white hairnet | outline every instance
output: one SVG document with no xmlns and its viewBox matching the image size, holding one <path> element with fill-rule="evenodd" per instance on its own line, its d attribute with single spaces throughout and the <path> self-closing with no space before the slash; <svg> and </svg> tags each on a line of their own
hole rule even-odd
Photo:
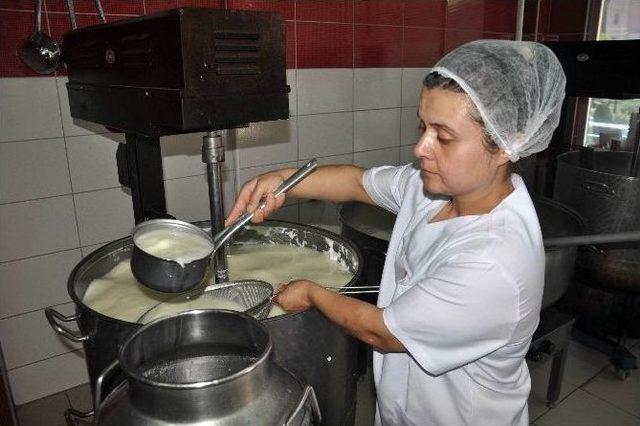
<svg viewBox="0 0 640 426">
<path fill-rule="evenodd" d="M 463 45 L 450 52 L 437 63 L 432 71 L 455 80 L 468 95 L 477 107 L 488 132 L 499 147 L 508 155 L 510 160 L 514 162 L 521 158 L 546 149 L 558 124 L 562 105 L 565 94 L 565 76 L 559 61 L 550 49 L 540 43 L 530 42 L 498 40 L 478 40 Z"/>
</svg>

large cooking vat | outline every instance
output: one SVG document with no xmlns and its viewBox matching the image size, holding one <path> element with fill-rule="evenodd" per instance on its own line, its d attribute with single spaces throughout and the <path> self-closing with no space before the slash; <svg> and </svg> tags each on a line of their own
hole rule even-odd
<svg viewBox="0 0 640 426">
<path fill-rule="evenodd" d="M 312 385 L 317 395 L 323 417 L 323 424 L 332 425 L 352 424 L 355 413 L 357 371 L 356 367 L 357 345 L 355 340 L 329 321 L 315 309 L 305 312 L 284 315 L 263 320 L 273 340 L 276 361 L 305 383 Z M 51 310 L 46 310 L 51 322 L 56 315 L 59 320 L 77 321 L 79 332 L 75 335 L 60 329 L 58 323 L 51 323 L 67 337 L 83 343 L 90 381 L 93 387 L 99 374 L 116 359 L 118 348 L 130 334 L 141 326 L 136 323 L 119 320 L 102 314 L 88 307 L 82 300 L 89 284 L 95 279 L 104 276 L 120 262 L 131 258 L 132 238 L 126 237 L 103 246 L 84 258 L 73 270 L 68 281 L 68 293 L 76 305 L 76 316 L 65 318 Z M 342 237 L 321 229 L 305 225 L 276 221 L 268 221 L 260 225 L 248 227 L 246 231 L 236 237 L 233 243 L 287 244 L 309 248 L 320 251 L 329 251 L 346 265 L 353 274 L 353 278 L 347 285 L 358 283 L 361 272 L 361 256 L 358 248 Z M 124 378 L 115 374 L 112 379 L 105 383 L 105 392 L 109 392 Z M 199 222 L 199 226 L 209 229 L 209 222 Z"/>
<path fill-rule="evenodd" d="M 155 321 L 134 332 L 120 348 L 118 360 L 105 370 L 103 377 L 121 368 L 128 377 L 97 406 L 96 423 L 101 426 L 118 426 L 127 424 L 157 426 L 169 424 L 196 425 L 245 425 L 250 418 L 252 424 L 269 426 L 287 424 L 293 426 L 319 424 L 320 415 L 312 388 L 306 386 L 274 361 L 271 339 L 266 328 L 253 318 L 236 312 L 217 310 L 188 311 Z M 101 379 L 99 379 L 95 393 L 99 396 Z"/>
<path fill-rule="evenodd" d="M 395 221 L 395 215 L 379 207 L 355 202 L 344 203 L 340 208 L 339 214 L 342 225 L 342 235 L 357 244 L 363 253 L 364 270 L 363 279 L 369 285 L 377 285 L 380 281 L 390 235 Z M 577 251 L 576 247 L 553 247 L 545 249 L 545 282 L 542 305 L 544 309 L 560 299 L 572 282 L 574 266 Z M 534 204 L 541 226 L 543 238 L 574 236 L 582 234 L 584 226 L 580 217 L 570 209 L 555 201 L 545 198 L 534 198 Z"/>
<path fill-rule="evenodd" d="M 633 153 L 625 152 L 594 151 L 590 157 L 593 163 L 589 168 L 581 166 L 580 152 L 576 151 L 558 155 L 553 198 L 575 210 L 585 221 L 587 233 L 594 234 L 640 230 L 640 178 L 628 176 Z M 585 247 L 580 250 L 576 263 L 577 278 L 582 282 L 607 288 L 640 293 L 640 242 Z"/>
</svg>

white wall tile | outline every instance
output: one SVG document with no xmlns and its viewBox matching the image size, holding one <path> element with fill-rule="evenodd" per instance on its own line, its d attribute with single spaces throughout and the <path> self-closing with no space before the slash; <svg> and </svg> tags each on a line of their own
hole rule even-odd
<svg viewBox="0 0 640 426">
<path fill-rule="evenodd" d="M 400 108 L 391 109 L 360 111 L 355 112 L 354 121 L 354 151 L 360 151 L 399 146 L 400 134 Z"/>
<path fill-rule="evenodd" d="M 283 163 L 244 169 L 239 169 L 237 177 L 236 194 L 239 192 L 244 184 L 255 177 L 261 174 L 267 173 L 267 172 L 284 168 L 298 168 L 297 162 L 286 162 L 288 163 Z M 298 201 L 287 197 L 284 205 L 295 203 Z M 228 206 L 232 208 L 232 205 Z"/>
<path fill-rule="evenodd" d="M 410 145 L 400 146 L 400 153 L 399 164 L 403 165 L 416 160 L 416 158 L 413 154 L 413 146 Z"/>
<path fill-rule="evenodd" d="M 169 180 L 165 182 L 165 189 L 167 200 L 167 209 L 170 214 L 181 220 L 188 221 L 201 221 L 210 219 L 209 197 L 207 179 L 205 175 L 195 176 Z M 223 173 L 223 197 L 225 213 L 229 212 L 235 200 L 235 172 L 231 171 L 227 171 Z"/>
<path fill-rule="evenodd" d="M 297 72 L 297 85 L 298 115 L 302 115 L 318 113 L 349 111 L 353 110 L 353 69 L 299 69 Z"/>
<path fill-rule="evenodd" d="M 0 78 L 0 142 L 33 139 L 49 139 L 63 136 L 59 104 L 55 78 L 51 77 L 33 78 Z"/>
<path fill-rule="evenodd" d="M 386 149 L 382 149 L 378 150 L 354 153 L 354 164 L 367 168 L 384 165 L 397 165 L 399 160 L 399 148 L 390 148 Z"/>
<path fill-rule="evenodd" d="M 67 280 L 72 270 L 81 258 L 80 250 L 75 249 L 52 254 L 0 264 L 0 309 L 0 318 L 40 309 L 52 305 L 60 304 L 70 300 L 67 291 Z"/>
<path fill-rule="evenodd" d="M 0 261 L 7 261 L 64 250 L 75 248 L 79 246 L 72 198 L 71 195 L 24 202 L 0 205 L 0 257 Z"/>
<path fill-rule="evenodd" d="M 354 109 L 359 110 L 400 107 L 401 103 L 401 87 L 402 68 L 359 68 L 354 70 Z"/>
<path fill-rule="evenodd" d="M 286 205 L 282 207 L 267 219 L 274 220 L 280 220 L 292 222 L 299 222 L 299 218 L 298 203 L 293 205 Z"/>
<path fill-rule="evenodd" d="M 202 149 L 204 132 L 178 135 L 172 135 L 161 138 L 161 145 L 163 160 L 163 172 L 165 180 L 197 175 L 206 173 L 206 165 L 202 161 Z M 233 170 L 235 167 L 235 144 L 234 137 L 230 137 L 229 132 L 223 132 L 223 142 L 225 149 L 225 159 L 222 165 L 222 170 Z"/>
<path fill-rule="evenodd" d="M 73 343 L 57 334 L 48 323 L 43 310 L 36 311 L 0 320 L 0 340 L 2 344 L 6 365 L 9 370 L 39 361 L 74 350 L 80 349 L 82 345 L 77 343 Z M 75 303 L 65 304 L 54 308 L 64 315 L 72 315 L 75 311 Z M 71 322 L 67 324 L 71 330 L 77 329 L 77 325 Z"/>
<path fill-rule="evenodd" d="M 353 153 L 338 155 L 334 156 L 322 157 L 317 157 L 317 161 L 319 166 L 326 165 L 332 165 L 353 164 Z M 312 158 L 307 159 L 299 160 L 298 163 L 298 167 L 301 167 Z"/>
<path fill-rule="evenodd" d="M 286 72 L 286 79 L 288 84 L 290 88 L 289 97 L 289 112 L 290 116 L 297 116 L 297 80 L 296 69 L 288 69 Z"/>
<path fill-rule="evenodd" d="M 401 119 L 401 137 L 400 141 L 401 145 L 414 145 L 422 134 L 422 132 L 419 127 L 419 123 L 417 115 L 417 109 L 414 107 L 406 107 L 402 108 Z"/>
<path fill-rule="evenodd" d="M 236 153 L 239 157 L 239 167 L 244 168 L 293 161 L 297 161 L 298 149 L 298 144 L 296 127 L 296 117 L 287 120 L 283 120 L 253 123 L 247 128 L 236 129 Z"/>
<path fill-rule="evenodd" d="M 430 68 L 403 68 L 402 77 L 402 106 L 407 106 L 416 107 L 418 104 L 419 95 L 422 87 L 422 82 L 430 70 Z"/>
<path fill-rule="evenodd" d="M 88 382 L 88 375 L 85 360 L 82 351 L 74 351 L 9 371 L 9 378 L 15 404 L 20 405 L 76 386 Z"/>
<path fill-rule="evenodd" d="M 78 192 L 117 187 L 119 186 L 116 157 L 116 153 L 119 143 L 124 143 L 125 139 L 124 134 L 114 133 L 99 135 L 99 134 L 70 137 L 66 138 L 70 172 L 74 192 Z"/>
<path fill-rule="evenodd" d="M 306 224 L 321 227 L 330 231 L 338 233 L 340 232 L 340 222 L 337 211 L 337 204 L 328 202 L 313 200 L 315 201 L 301 202 L 300 205 L 300 222 Z"/>
<path fill-rule="evenodd" d="M 299 158 L 310 158 L 327 156 L 350 153 L 353 149 L 353 112 L 310 115 L 298 117 L 299 146 Z"/>
<path fill-rule="evenodd" d="M 67 87 L 66 86 L 69 77 L 63 76 L 61 77 L 57 77 L 57 84 L 58 88 L 60 109 L 62 118 L 62 125 L 65 136 L 72 136 L 85 135 L 97 133 L 107 133 L 108 131 L 103 125 L 72 118 L 70 112 Z"/>
<path fill-rule="evenodd" d="M 122 188 L 114 188 L 98 191 L 78 194 L 74 195 L 78 220 L 81 245 L 85 246 L 114 240 L 129 235 L 134 225 L 133 206 L 131 196 Z"/>
<path fill-rule="evenodd" d="M 105 243 L 100 243 L 98 244 L 86 246 L 80 248 L 81 252 L 83 258 L 87 256 L 97 249 L 105 245 Z"/>
<path fill-rule="evenodd" d="M 6 203 L 67 194 L 71 192 L 64 141 L 61 137 L 56 139 L 49 139 L 0 144 L 0 203 Z"/>
</svg>

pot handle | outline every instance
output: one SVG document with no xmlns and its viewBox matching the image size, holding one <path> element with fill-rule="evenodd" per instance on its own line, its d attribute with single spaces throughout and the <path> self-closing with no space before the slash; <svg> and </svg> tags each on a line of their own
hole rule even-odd
<svg viewBox="0 0 640 426">
<path fill-rule="evenodd" d="M 102 389 L 104 381 L 109 377 L 118 369 L 119 365 L 119 361 L 117 359 L 106 367 L 98 377 L 96 381 L 94 395 L 94 406 L 95 416 L 94 420 L 95 424 L 98 424 L 100 409 L 100 405 L 102 397 Z"/>
<path fill-rule="evenodd" d="M 78 332 L 74 332 L 65 326 L 59 323 L 58 321 L 68 322 L 75 321 L 79 318 L 78 314 L 67 316 L 60 313 L 51 307 L 45 308 L 45 315 L 51 327 L 59 334 L 71 341 L 77 343 L 85 341 L 89 339 L 90 335 L 83 335 Z"/>
<path fill-rule="evenodd" d="M 614 189 L 610 188 L 607 184 L 601 182 L 589 181 L 584 181 L 582 184 L 582 188 L 588 191 L 594 192 L 594 193 L 606 196 L 607 197 L 612 197 L 616 194 Z"/>
<path fill-rule="evenodd" d="M 93 416 L 94 414 L 94 410 L 93 410 L 86 412 L 82 412 L 73 408 L 67 408 L 64 413 L 65 419 L 68 425 L 76 424 L 74 417 L 75 418 L 88 418 Z"/>
<path fill-rule="evenodd" d="M 311 401 L 312 414 L 314 418 L 314 424 L 320 425 L 321 421 L 321 415 L 319 405 L 314 391 L 311 386 L 307 385 L 304 392 L 302 397 L 294 411 L 289 415 L 283 426 L 291 426 L 293 421 L 306 404 L 310 398 Z"/>
</svg>

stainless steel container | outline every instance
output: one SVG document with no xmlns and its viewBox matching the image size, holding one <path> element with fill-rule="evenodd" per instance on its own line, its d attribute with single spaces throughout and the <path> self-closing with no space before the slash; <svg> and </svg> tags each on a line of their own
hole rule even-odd
<svg viewBox="0 0 640 426">
<path fill-rule="evenodd" d="M 323 425 L 346 425 L 354 423 L 357 377 L 357 342 L 314 309 L 306 312 L 283 315 L 263 320 L 272 337 L 277 362 L 301 380 L 314 387 L 323 415 Z M 104 276 L 120 262 L 130 258 L 133 244 L 129 236 L 103 246 L 87 256 L 73 269 L 68 281 L 68 292 L 76 307 L 76 315 L 66 317 L 49 307 L 45 311 L 51 325 L 57 332 L 72 341 L 83 343 L 90 381 L 94 385 L 99 374 L 116 359 L 118 348 L 140 325 L 110 317 L 95 311 L 83 303 L 83 298 L 88 286 L 94 279 Z M 289 244 L 306 247 L 321 251 L 330 250 L 345 263 L 354 275 L 348 285 L 353 285 L 359 281 L 362 269 L 360 253 L 356 246 L 344 238 L 324 230 L 310 226 L 278 221 L 268 221 L 261 225 L 249 227 L 233 240 L 240 243 L 257 242 L 268 244 Z M 123 374 L 115 374 L 102 384 L 106 394 L 125 379 Z M 72 331 L 63 323 L 77 323 L 78 331 Z M 196 224 L 206 230 L 210 229 L 209 221 Z"/>
<path fill-rule="evenodd" d="M 631 166 L 632 152 L 617 152 L 595 151 L 592 158 L 593 164 L 591 168 L 580 167 L 580 152 L 571 152 L 559 155 L 553 198 L 575 210 L 585 221 L 587 233 L 594 234 L 640 230 L 640 178 L 627 176 Z M 577 276 L 580 281 L 594 285 L 636 293 L 640 293 L 640 243 L 624 243 L 581 248 L 577 260 Z"/>
<path fill-rule="evenodd" d="M 257 320 L 240 313 L 228 311 L 201 310 L 187 312 L 155 321 L 134 332 L 121 346 L 117 361 L 105 370 L 96 382 L 96 424 L 102 426 L 179 424 L 190 425 L 307 425 L 320 423 L 320 413 L 313 389 L 305 385 L 275 362 L 269 332 Z M 106 378 L 120 367 L 128 377 L 100 403 L 101 385 Z"/>
<path fill-rule="evenodd" d="M 374 285 L 380 281 L 390 235 L 395 221 L 395 215 L 381 208 L 359 203 L 345 203 L 340 208 L 339 214 L 342 224 L 342 235 L 351 240 L 358 245 L 363 253 L 365 268 L 363 275 L 367 281 L 366 285 Z M 543 308 L 550 306 L 560 299 L 572 281 L 577 249 L 573 247 L 545 248 L 545 282 L 542 305 Z M 582 234 L 584 226 L 581 219 L 577 214 L 561 204 L 552 200 L 544 198 L 534 198 L 534 204 L 540 221 L 542 232 L 544 238 L 572 236 Z"/>
</svg>

